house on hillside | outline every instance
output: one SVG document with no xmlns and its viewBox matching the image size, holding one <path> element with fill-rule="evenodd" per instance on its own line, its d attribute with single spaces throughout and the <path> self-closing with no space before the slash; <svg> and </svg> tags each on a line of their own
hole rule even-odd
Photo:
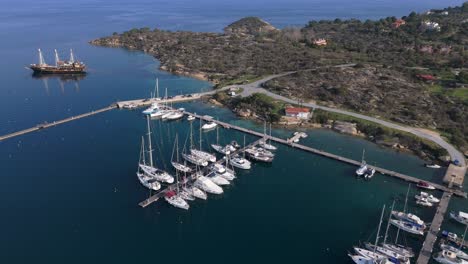
<svg viewBox="0 0 468 264">
<path fill-rule="evenodd" d="M 439 24 L 440 23 L 428 21 L 423 21 L 421 24 L 420 29 L 423 31 L 440 31 L 441 29 L 441 28 Z"/>
<path fill-rule="evenodd" d="M 317 39 L 313 41 L 313 44 L 317 46 L 326 46 L 328 44 L 326 39 L 320 38 L 321 39 Z"/>
<path fill-rule="evenodd" d="M 395 28 L 395 29 L 400 27 L 401 26 L 406 24 L 405 20 L 401 19 L 397 19 L 396 21 L 392 23 L 392 27 Z"/>
<path fill-rule="evenodd" d="M 286 107 L 288 108 L 285 108 L 285 113 L 287 117 L 292 117 L 300 119 L 308 119 L 310 116 L 310 110 L 307 108 L 290 107 Z"/>
<path fill-rule="evenodd" d="M 437 78 L 435 76 L 428 74 L 417 74 L 416 76 L 418 79 L 428 83 L 433 83 L 437 81 Z"/>
</svg>

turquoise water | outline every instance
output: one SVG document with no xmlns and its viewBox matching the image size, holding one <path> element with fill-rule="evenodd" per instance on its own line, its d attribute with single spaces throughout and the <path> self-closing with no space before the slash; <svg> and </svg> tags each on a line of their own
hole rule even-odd
<svg viewBox="0 0 468 264">
<path fill-rule="evenodd" d="M 352 246 L 374 237 L 382 204 L 389 206 L 395 198 L 402 208 L 407 184 L 379 174 L 371 181 L 358 180 L 353 175 L 355 167 L 279 145 L 277 157 L 271 165 L 256 164 L 249 172 L 240 172 L 236 181 L 220 196 L 210 196 L 207 201 L 195 201 L 187 213 L 160 202 L 144 209 L 137 207 L 138 203 L 149 195 L 135 177 L 140 138 L 145 130 L 145 121 L 138 111 L 115 110 L 50 129 L 0 142 L 0 206 L 2 213 L 0 220 L 0 263 L 124 263 L 150 261 L 212 263 L 266 262 L 271 263 L 307 262 L 314 263 L 351 263 L 346 255 Z M 147 97 L 153 88 L 155 76 L 159 78 L 161 88 L 168 87 L 169 95 L 210 89 L 210 83 L 157 71 L 158 61 L 139 52 L 94 47 L 87 44 L 89 39 L 138 26 L 155 25 L 168 29 L 219 30 L 226 24 L 244 15 L 258 14 L 278 26 L 303 24 L 310 19 L 340 17 L 370 18 L 393 14 L 402 15 L 413 9 L 419 10 L 462 2 L 439 3 L 431 0 L 423 6 L 418 2 L 396 1 L 319 2 L 298 0 L 286 5 L 278 1 L 249 3 L 221 4 L 216 8 L 209 2 L 147 2 L 125 3 L 48 1 L 34 2 L 22 0 L 0 10 L 0 64 L 2 84 L 0 88 L 0 134 L 6 133 L 34 125 L 103 107 L 117 100 Z M 359 160 L 362 149 L 366 149 L 367 162 L 426 179 L 437 181 L 441 178 L 436 171 L 422 167 L 423 161 L 411 155 L 382 148 L 364 140 L 324 130 L 309 130 L 304 144 Z M 23 67 L 36 60 L 35 50 L 40 47 L 46 52 L 46 59 L 50 62 L 53 47 L 64 50 L 72 47 L 89 66 L 90 74 L 80 81 L 62 81 L 56 78 L 36 79 Z M 189 127 L 186 121 L 170 122 L 152 121 L 158 166 L 168 168 L 175 134 L 185 141 Z M 197 102 L 177 105 L 194 112 L 209 114 L 223 120 L 261 131 L 262 125 L 238 119 L 228 110 Z M 220 141 L 226 143 L 234 139 L 241 143 L 244 136 L 236 131 L 220 130 Z M 410 198 L 409 209 L 429 222 L 435 210 L 418 208 Z M 212 131 L 202 135 L 204 149 L 216 140 L 216 133 Z M 449 209 L 466 210 L 466 200 L 454 199 Z M 417 248 L 422 244 L 421 239 L 403 235 L 403 240 Z M 272 134 L 287 138 L 293 131 L 275 128 Z M 461 233 L 460 225 L 447 221 L 443 227 Z M 255 137 L 246 136 L 247 143 Z"/>
</svg>

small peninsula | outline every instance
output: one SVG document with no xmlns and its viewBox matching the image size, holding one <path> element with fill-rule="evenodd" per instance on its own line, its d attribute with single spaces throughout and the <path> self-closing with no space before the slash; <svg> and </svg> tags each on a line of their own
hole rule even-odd
<svg viewBox="0 0 468 264">
<path fill-rule="evenodd" d="M 245 84 L 269 75 L 292 72 L 287 75 L 272 79 L 262 84 L 264 89 L 300 102 L 313 102 L 317 104 L 348 110 L 415 127 L 433 130 L 445 137 L 468 155 L 468 83 L 467 54 L 464 47 L 468 44 L 468 2 L 461 6 L 429 11 L 418 14 L 414 12 L 401 18 L 389 17 L 378 20 L 331 20 L 311 21 L 303 27 L 291 27 L 280 29 L 257 17 L 246 17 L 227 26 L 222 33 L 206 33 L 144 28 L 135 29 L 90 41 L 94 45 L 141 50 L 156 57 L 161 63 L 161 69 L 174 73 L 204 79 L 214 83 L 216 88 Z M 370 129 L 371 125 L 340 116 L 316 111 L 309 122 L 315 124 L 341 120 L 358 123 L 358 130 L 376 142 L 411 149 L 421 156 L 434 159 L 444 155 L 442 150 L 403 134 L 392 131 L 385 131 L 377 126 Z M 226 90 L 214 95 L 214 99 L 239 113 L 252 112 L 252 116 L 259 116 L 279 123 L 284 113 L 283 104 L 265 96 L 252 95 L 246 98 L 228 96 Z M 334 67 L 337 65 L 351 65 L 348 67 Z"/>
</svg>

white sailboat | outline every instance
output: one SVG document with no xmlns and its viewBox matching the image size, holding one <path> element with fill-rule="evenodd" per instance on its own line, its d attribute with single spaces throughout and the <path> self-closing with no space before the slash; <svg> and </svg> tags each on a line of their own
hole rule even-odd
<svg viewBox="0 0 468 264">
<path fill-rule="evenodd" d="M 161 185 L 157 180 L 145 175 L 144 173 L 140 171 L 140 164 L 145 164 L 145 156 L 144 143 L 144 139 L 142 136 L 142 141 L 140 154 L 140 158 L 138 168 L 136 173 L 139 180 L 142 185 L 149 189 L 156 191 L 160 189 Z"/>
<path fill-rule="evenodd" d="M 151 137 L 151 133 L 149 121 L 149 117 L 147 117 L 148 140 L 148 144 L 149 150 L 148 148 L 149 160 L 149 165 L 143 164 L 139 164 L 140 169 L 148 176 L 153 178 L 159 181 L 169 183 L 169 184 L 174 182 L 174 178 L 168 173 L 164 171 L 154 167 L 153 162 L 152 152 Z"/>
<path fill-rule="evenodd" d="M 202 127 L 201 125 L 201 129 L 205 130 L 205 131 L 213 129 L 216 127 L 217 127 L 217 123 L 216 123 L 212 121 L 204 124 L 203 125 Z"/>
<path fill-rule="evenodd" d="M 175 169 L 181 172 L 186 173 L 191 173 L 192 171 L 192 169 L 184 163 L 185 164 L 181 164 L 179 161 L 178 142 L 178 137 L 177 133 L 176 135 L 173 152 L 172 155 L 173 157 L 175 151 L 176 158 L 175 162 L 172 156 L 171 162 L 171 163 Z"/>
<path fill-rule="evenodd" d="M 419 217 L 416 215 L 410 213 L 406 213 L 398 211 L 393 211 L 392 209 L 391 214 L 392 216 L 399 220 L 401 220 L 413 223 L 425 228 L 426 226 L 425 222 Z"/>
<path fill-rule="evenodd" d="M 229 162 L 232 166 L 237 168 L 246 170 L 251 169 L 251 162 L 246 159 L 245 158 L 245 152 L 243 152 L 243 156 L 237 155 L 236 155 L 229 159 Z M 244 149 L 245 147 L 245 135 L 244 137 Z"/>
<path fill-rule="evenodd" d="M 221 164 L 213 164 L 213 166 L 212 170 L 218 175 L 226 179 L 227 180 L 231 181 L 235 179 L 235 174 L 234 170 L 229 169 L 228 166 L 229 162 L 228 164 L 229 155 L 225 157 L 226 162 L 226 166 L 225 166 Z"/>
<path fill-rule="evenodd" d="M 388 219 L 385 233 L 383 241 L 381 245 L 382 248 L 392 251 L 405 258 L 411 258 L 415 256 L 415 255 L 412 248 L 396 244 L 395 240 L 395 244 L 391 243 L 387 243 L 388 233 L 390 225 L 390 221 L 392 218 L 393 212 L 397 212 L 392 209 L 394 209 L 395 201 L 393 201 L 391 209 L 389 215 Z M 385 251 L 380 251 L 383 252 Z"/>
<path fill-rule="evenodd" d="M 153 103 L 151 106 L 143 111 L 141 112 L 144 114 L 150 115 L 152 113 L 156 112 L 159 108 L 159 107 L 158 103 Z M 152 100 L 160 100 L 159 95 L 159 89 L 158 82 L 158 78 L 156 78 L 155 91 L 155 92 L 151 97 Z"/>
<path fill-rule="evenodd" d="M 207 194 L 205 192 L 198 188 L 194 186 L 186 186 L 188 187 L 184 187 L 184 191 L 185 191 L 191 195 L 192 196 L 196 198 L 203 199 L 201 200 L 206 200 L 207 198 Z"/>
<path fill-rule="evenodd" d="M 417 225 L 416 224 L 405 221 L 393 219 L 389 221 L 391 222 L 391 224 L 397 227 L 402 230 L 413 234 L 420 235 L 424 235 L 424 229 Z"/>
<path fill-rule="evenodd" d="M 271 144 L 271 140 L 269 141 L 267 140 L 266 135 L 266 122 L 264 122 L 264 137 L 260 144 L 264 149 L 274 151 L 278 148 Z M 271 139 L 271 122 L 270 124 L 270 133 L 269 135 Z"/>
<path fill-rule="evenodd" d="M 362 176 L 366 173 L 368 168 L 364 157 L 365 157 L 365 148 L 363 151 L 361 164 L 359 168 L 356 171 L 356 175 L 358 176 Z"/>
<path fill-rule="evenodd" d="M 194 184 L 195 186 L 208 193 L 217 194 L 221 194 L 223 193 L 223 189 L 221 187 L 214 183 L 208 178 L 202 175 L 198 175 L 196 180 Z"/>
<path fill-rule="evenodd" d="M 468 254 L 463 251 L 462 250 L 462 249 L 466 235 L 468 228 L 468 224 L 465 228 L 465 230 L 463 236 L 461 240 L 460 246 L 457 248 L 447 244 L 443 243 L 441 243 L 441 249 L 455 253 L 457 257 L 463 259 L 468 260 Z"/>
<path fill-rule="evenodd" d="M 167 202 L 175 207 L 187 210 L 189 209 L 189 205 L 177 192 L 173 191 L 169 191 L 165 194 L 164 198 Z"/>
<path fill-rule="evenodd" d="M 195 149 L 191 143 L 190 154 L 210 162 L 216 162 L 216 156 L 210 153 L 206 152 L 202 150 L 202 136 L 201 129 L 200 127 L 199 140 L 199 149 Z M 200 121 L 201 123 L 201 120 Z"/>
</svg>

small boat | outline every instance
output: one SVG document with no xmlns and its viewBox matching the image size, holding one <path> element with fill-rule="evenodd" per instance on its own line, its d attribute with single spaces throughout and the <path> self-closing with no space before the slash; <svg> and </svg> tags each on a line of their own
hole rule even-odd
<svg viewBox="0 0 468 264">
<path fill-rule="evenodd" d="M 235 156 L 229 160 L 229 162 L 232 166 L 240 169 L 244 169 L 246 170 L 251 169 L 251 162 L 242 157 L 238 155 Z"/>
<path fill-rule="evenodd" d="M 460 238 L 457 234 L 449 232 L 445 230 L 443 231 L 442 232 L 442 237 L 446 238 L 448 241 L 454 244 L 458 247 L 464 247 L 465 245 L 464 239 Z"/>
<path fill-rule="evenodd" d="M 439 203 L 440 201 L 439 199 L 435 197 L 431 194 L 431 195 L 425 192 L 423 192 L 421 191 L 419 195 L 415 195 L 415 199 L 419 200 L 424 199 L 426 199 L 428 202 L 433 203 Z"/>
<path fill-rule="evenodd" d="M 205 192 L 198 188 L 194 186 L 189 186 L 191 187 L 185 187 L 184 190 L 185 191 L 194 197 L 197 198 L 204 200 L 208 199 L 207 198 L 207 196 Z"/>
<path fill-rule="evenodd" d="M 440 252 L 433 256 L 434 260 L 442 264 L 467 264 L 468 262 L 462 259 L 457 258 L 457 257 L 456 253 L 450 251 L 444 250 Z"/>
<path fill-rule="evenodd" d="M 164 117 L 164 116 L 161 118 L 168 120 L 176 120 L 182 118 L 184 116 L 183 112 L 177 111 L 175 111 L 170 114 Z"/>
<path fill-rule="evenodd" d="M 430 190 L 434 190 L 435 188 L 434 186 L 424 181 L 419 181 L 417 185 L 417 187 L 426 189 Z"/>
<path fill-rule="evenodd" d="M 466 225 L 468 225 L 468 213 L 463 212 L 459 211 L 458 213 L 452 211 L 451 213 L 450 211 L 450 217 L 460 223 Z"/>
<path fill-rule="evenodd" d="M 438 169 L 442 167 L 441 166 L 436 164 L 426 164 L 425 167 L 430 168 Z"/>
<path fill-rule="evenodd" d="M 190 167 L 180 163 L 176 162 L 171 162 L 174 168 L 179 171 L 181 172 L 190 173 L 192 172 L 192 169 Z"/>
<path fill-rule="evenodd" d="M 441 243 L 440 246 L 442 250 L 450 251 L 456 254 L 457 257 L 463 259 L 468 260 L 468 254 L 464 252 L 458 248 L 452 246 L 444 243 Z"/>
<path fill-rule="evenodd" d="M 123 106 L 123 108 L 130 109 L 130 110 L 138 108 L 137 107 L 137 105 L 132 103 L 128 104 L 127 104 Z"/>
<path fill-rule="evenodd" d="M 408 222 L 399 220 L 391 219 L 390 222 L 393 225 L 399 228 L 404 231 L 414 234 L 419 235 L 424 235 L 424 229 L 418 225 Z"/>
<path fill-rule="evenodd" d="M 424 229 L 426 228 L 426 224 L 425 223 L 421 218 L 416 215 L 410 213 L 406 213 L 398 211 L 391 211 L 391 215 L 397 219 L 415 224 L 423 228 Z"/>
<path fill-rule="evenodd" d="M 195 149 L 190 149 L 190 153 L 195 156 L 201 159 L 211 162 L 216 162 L 216 156 L 212 154 L 201 150 Z"/>
<path fill-rule="evenodd" d="M 158 110 L 159 107 L 157 103 L 153 103 L 151 106 L 143 111 L 141 112 L 144 114 L 148 115 Z"/>
<path fill-rule="evenodd" d="M 189 204 L 178 194 L 174 191 L 168 191 L 165 195 L 164 197 L 167 202 L 175 207 L 187 210 L 189 209 Z"/>
<path fill-rule="evenodd" d="M 220 164 L 213 164 L 212 169 L 213 172 L 217 175 L 222 177 L 227 180 L 231 181 L 235 179 L 234 171 L 231 170 Z"/>
<path fill-rule="evenodd" d="M 422 199 L 417 199 L 416 204 L 427 207 L 432 207 L 433 205 L 434 204 L 430 202 L 425 198 L 420 198 Z"/>
<path fill-rule="evenodd" d="M 209 123 L 205 123 L 201 128 L 201 129 L 206 130 L 210 130 L 215 128 L 216 126 L 217 128 L 217 124 L 214 122 L 207 122 Z"/>
<path fill-rule="evenodd" d="M 221 194 L 223 193 L 223 189 L 219 186 L 214 183 L 208 178 L 204 176 L 201 175 L 200 174 L 195 182 L 195 186 L 206 192 L 214 194 Z"/>
<path fill-rule="evenodd" d="M 231 141 L 230 145 L 234 147 L 235 149 L 239 149 L 241 147 L 240 143 L 239 145 L 236 141 Z"/>
<path fill-rule="evenodd" d="M 190 115 L 187 117 L 188 122 L 189 121 L 192 121 L 196 119 L 194 116 Z"/>
<path fill-rule="evenodd" d="M 247 156 L 251 159 L 255 161 L 259 161 L 263 162 L 270 163 L 273 161 L 273 158 L 259 153 L 260 152 L 248 152 L 246 151 Z"/>
<path fill-rule="evenodd" d="M 187 154 L 183 153 L 182 156 L 183 158 L 191 163 L 199 166 L 203 166 L 204 167 L 208 165 L 208 161 L 207 161 L 204 159 L 200 158 L 197 156 L 191 154 Z"/>
</svg>

